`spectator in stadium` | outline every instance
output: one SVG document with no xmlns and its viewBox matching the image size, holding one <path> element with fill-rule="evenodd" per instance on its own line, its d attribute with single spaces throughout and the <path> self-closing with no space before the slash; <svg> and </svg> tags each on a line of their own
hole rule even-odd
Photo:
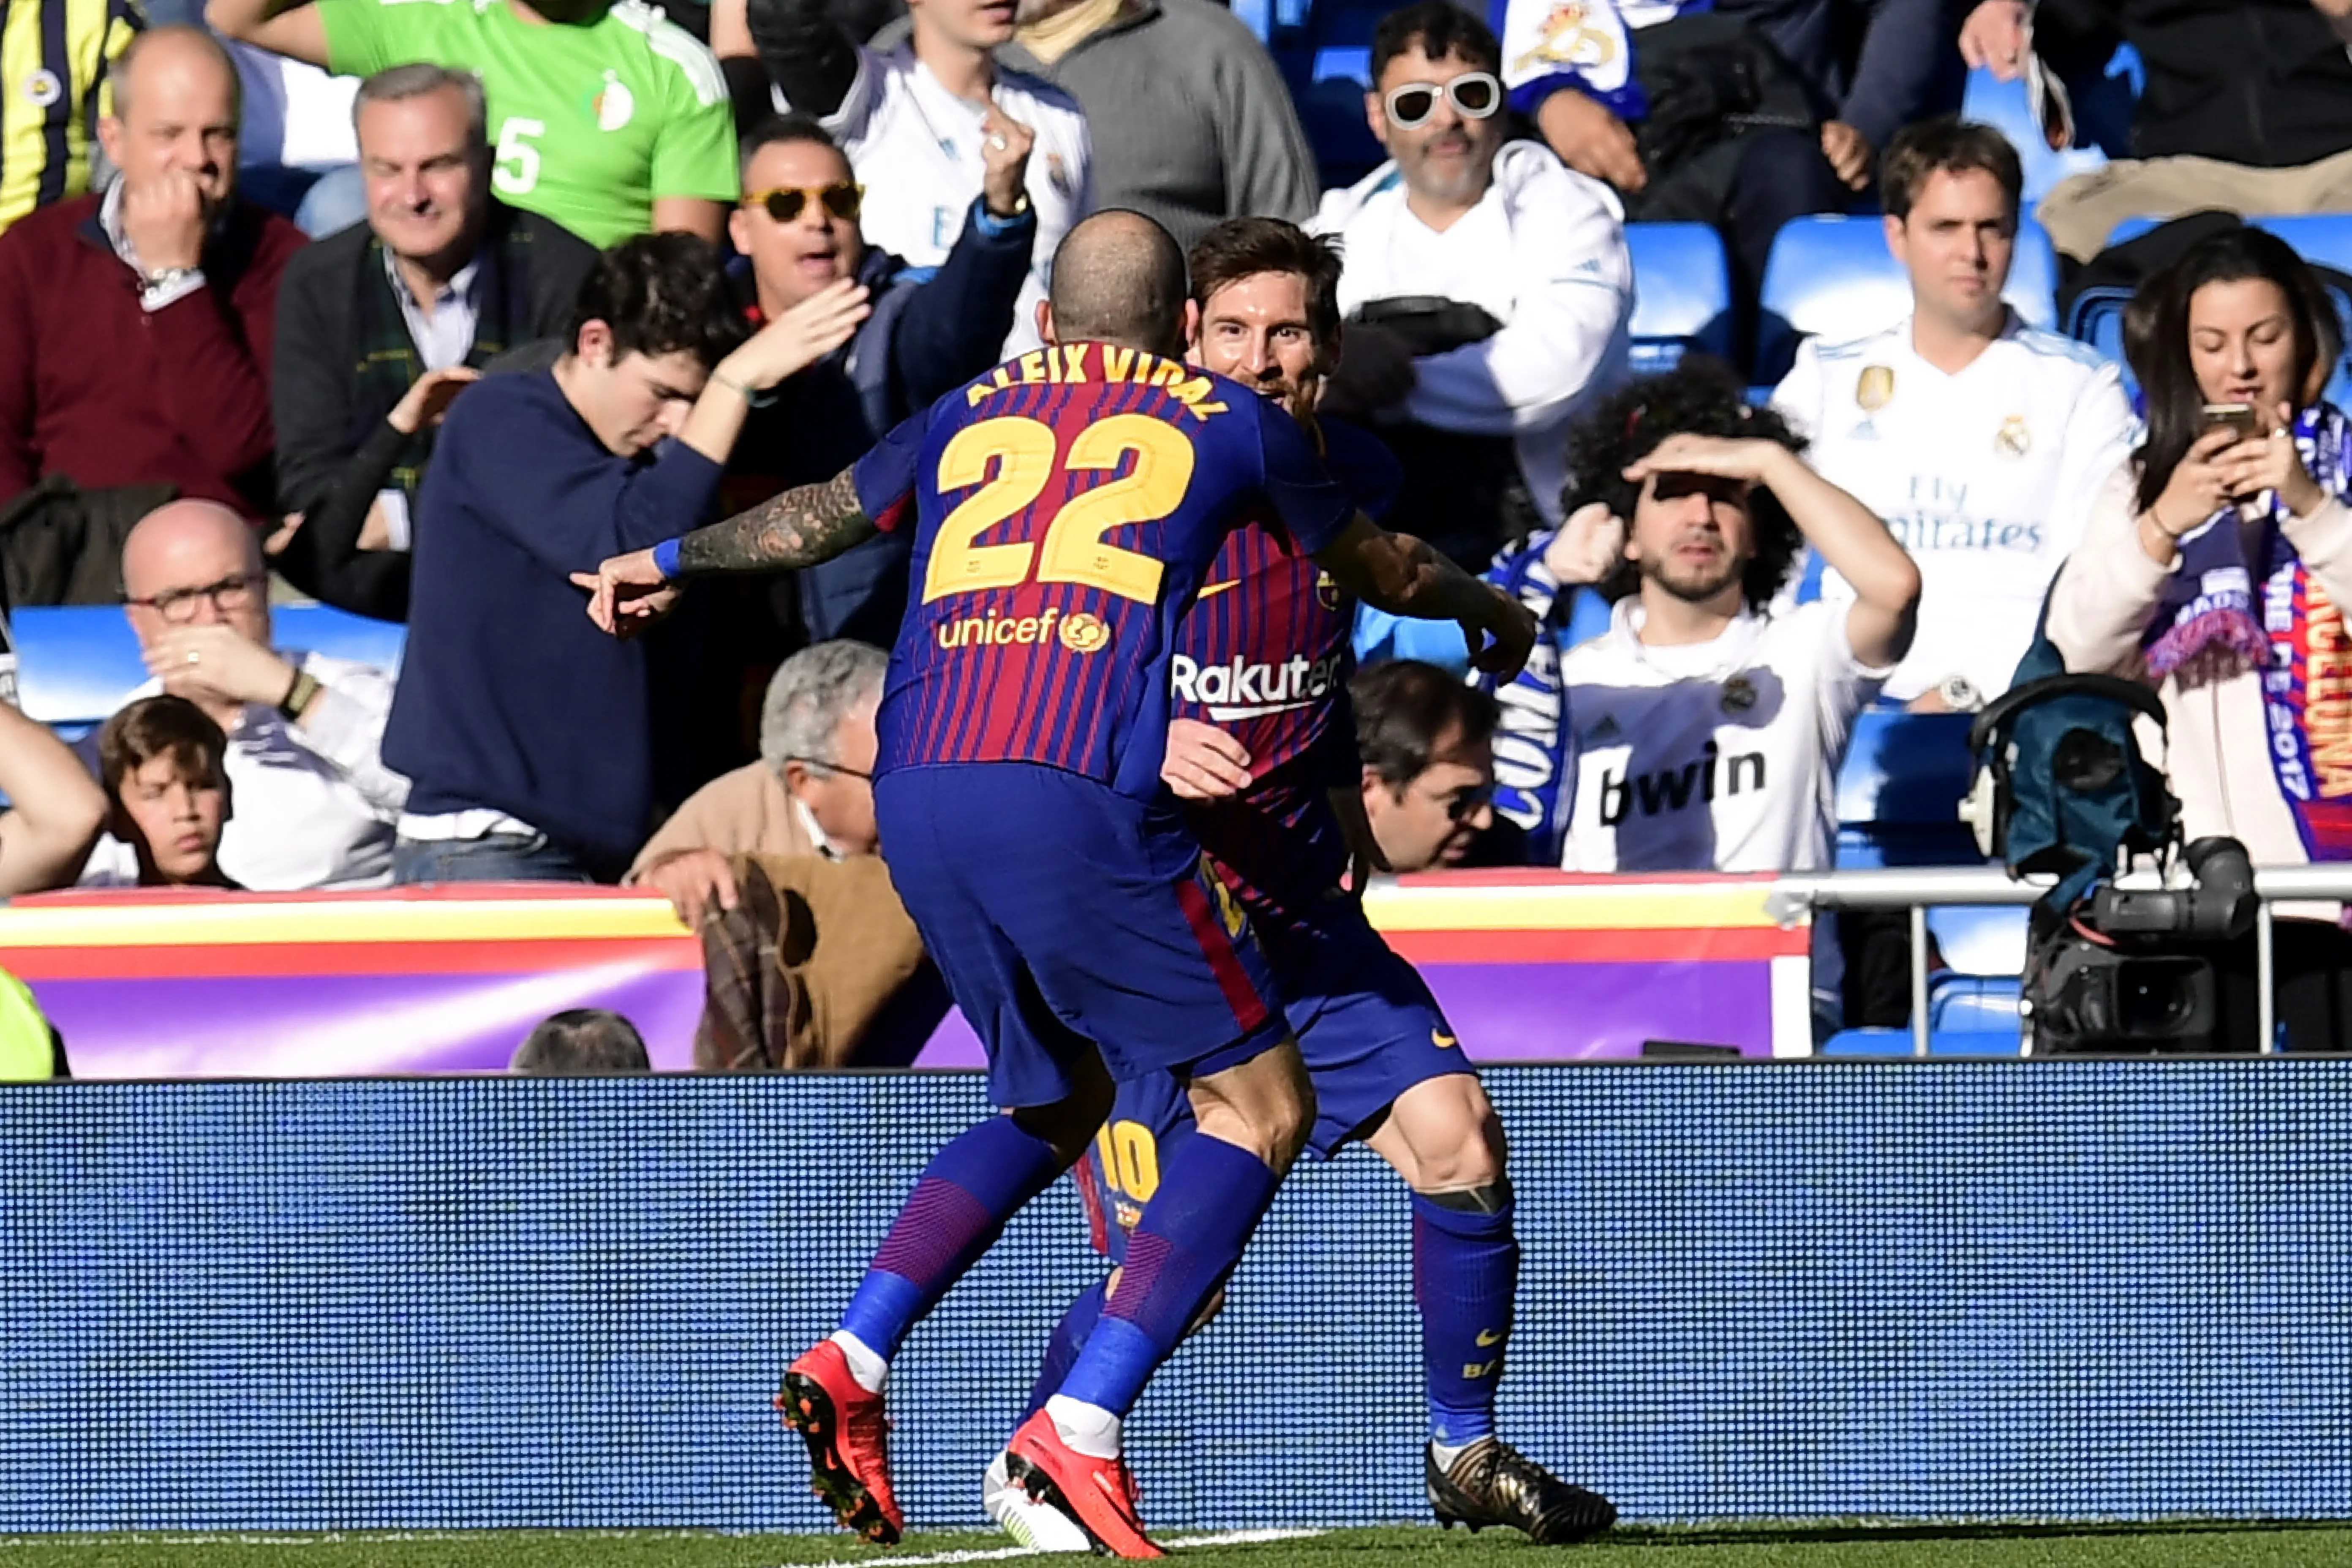
<svg viewBox="0 0 2352 1568">
<path fill-rule="evenodd" d="M 1339 296 L 1349 324 L 1341 360 L 1325 392 L 1331 412 L 1373 419 L 1404 467 L 1405 482 L 1388 523 L 1425 539 L 1475 570 L 1503 543 L 1558 520 L 1565 429 L 1583 403 L 1612 389 L 1625 374 L 1633 282 L 1617 199 L 1603 184 L 1571 172 L 1541 145 L 1507 142 L 1498 43 L 1485 25 L 1446 0 L 1424 0 L 1384 17 L 1375 35 L 1367 119 L 1392 157 L 1354 188 L 1327 195 L 1314 226 L 1341 238 L 1348 257 Z"/>
<path fill-rule="evenodd" d="M 279 297 L 273 385 L 280 505 L 303 518 L 276 552 L 275 565 L 293 584 L 338 607 L 389 620 L 406 617 L 413 510 L 437 425 L 449 401 L 497 354 L 520 343 L 560 337 L 597 252 L 550 219 L 509 206 L 493 196 L 482 88 L 472 73 L 420 62 L 382 71 L 360 86 L 352 111 L 367 191 L 367 221 L 299 253 L 288 267 Z"/>
<path fill-rule="evenodd" d="M 93 126 L 111 112 L 108 68 L 146 25 L 140 7 L 130 0 L 107 0 L 94 6 L 69 0 L 16 0 L 6 13 L 30 54 L 20 62 L 12 59 L 6 89 L 32 111 L 7 113 L 0 131 L 0 232 L 39 207 L 81 196 L 93 187 L 98 150 Z M 20 8 L 37 14 L 19 24 Z"/>
<path fill-rule="evenodd" d="M 0 898 L 73 886 L 104 828 L 110 808 L 107 795 L 78 756 L 46 727 L 25 716 L 13 702 L 0 702 L 0 794 L 8 805 L 0 814 Z"/>
<path fill-rule="evenodd" d="M 866 287 L 873 312 L 844 346 L 787 380 L 748 418 L 725 489 L 730 512 L 745 510 L 793 486 L 829 477 L 868 449 L 907 416 L 995 365 L 1031 277 L 1032 248 L 1041 231 L 1034 209 L 1023 194 L 1031 138 L 1013 124 L 983 152 L 984 184 L 940 266 L 927 279 L 902 258 L 869 245 L 861 229 L 860 187 L 835 141 L 814 121 L 796 115 L 770 119 L 746 139 L 742 158 L 746 198 L 730 221 L 733 243 L 750 264 L 748 318 L 755 324 L 779 318 L 845 278 Z M 909 541 L 885 535 L 795 578 L 802 627 L 812 641 L 849 637 L 887 647 L 894 639 L 905 607 Z"/>
<path fill-rule="evenodd" d="M 512 1056 L 508 1071 L 520 1076 L 562 1077 L 593 1077 L 643 1074 L 653 1071 L 644 1037 L 626 1017 L 604 1008 L 575 1008 L 554 1014 L 535 1026 Z"/>
<path fill-rule="evenodd" d="M 2062 182 L 2045 196 L 2037 213 L 2058 251 L 2085 262 L 2102 249 L 2117 224 L 2136 216 L 2170 217 L 2209 208 L 2249 216 L 2352 211 L 2352 0 L 2042 0 L 2037 9 L 2020 0 L 1981 0 L 1968 15 L 1958 40 L 1965 62 L 2013 80 L 2035 52 L 2062 78 L 2100 75 L 2120 42 L 2136 49 L 2147 76 L 2131 120 L 2131 156 Z"/>
<path fill-rule="evenodd" d="M 2339 607 L 2352 599 L 2352 424 L 2320 395 L 2341 347 L 2336 316 L 2325 289 L 2284 240 L 2245 227 L 2203 240 L 2148 285 L 2156 302 L 2138 368 L 2147 395 L 2147 440 L 2100 495 L 2082 542 L 2053 585 L 2046 631 L 2072 670 L 2112 672 L 2154 684 L 2167 710 L 2166 767 L 2188 839 L 2223 835 L 2242 840 L 2258 867 L 2343 859 L 2352 840 L 2352 780 L 2334 757 L 2352 718 L 2352 687 L 2339 678 L 2347 644 Z M 2277 1013 L 2294 1049 L 2338 1049 L 2352 1034 L 2352 942 L 2332 905 L 2282 906 L 2276 925 Z M 2216 953 L 2224 1029 L 2242 1048 L 2257 1045 L 2254 939 Z M 2244 423 L 2207 412 L 2215 405 L 2245 405 Z"/>
<path fill-rule="evenodd" d="M 866 48 L 832 16 L 824 0 L 757 0 L 748 7 L 748 26 L 774 80 L 776 107 L 816 117 L 845 152 L 868 195 L 862 219 L 866 242 L 916 268 L 943 268 L 959 237 L 978 227 L 993 238 L 1024 221 L 1032 233 L 1031 267 L 998 358 L 1039 347 L 1035 316 L 1053 253 L 1068 228 L 1094 207 L 1088 120 L 1068 91 L 998 62 L 997 52 L 1013 35 L 1013 12 L 987 0 L 913 0 L 908 33 L 893 47 Z M 728 8 L 743 15 L 743 0 Z"/>
<path fill-rule="evenodd" d="M 171 502 L 139 521 L 121 552 L 121 580 L 131 622 L 153 679 L 132 695 L 135 700 L 160 692 L 188 700 L 227 735 L 223 774 L 241 810 L 222 838 L 220 857 L 226 876 L 260 891 L 383 886 L 391 879 L 394 826 L 407 793 L 407 781 L 385 766 L 380 752 L 394 688 L 388 672 L 320 654 L 275 649 L 258 537 L 232 512 L 215 502 Z M 129 880 L 134 862 L 131 846 L 111 839 L 94 851 L 87 876 Z"/>
<path fill-rule="evenodd" d="M 588 624 L 572 578 L 618 551 L 644 548 L 693 526 L 708 514 L 753 398 L 841 346 L 866 316 L 866 289 L 845 279 L 745 338 L 716 251 L 692 236 L 664 234 L 632 239 L 603 255 L 576 300 L 564 353 L 549 370 L 487 378 L 458 399 L 443 427 L 420 499 L 407 651 L 385 741 L 385 756 L 416 782 L 400 827 L 397 880 L 616 879 L 644 838 L 656 808 L 655 730 L 679 695 L 656 680 L 645 641 L 608 639 Z M 599 716 L 593 731 L 577 722 L 583 711 Z"/>
<path fill-rule="evenodd" d="M 768 685 L 761 718 L 761 759 L 714 780 L 691 795 L 637 853 L 625 881 L 648 885 L 668 899 L 688 927 L 699 927 L 707 914 L 737 907 L 730 863 L 744 855 L 850 860 L 878 855 L 870 775 L 877 747 L 875 726 L 887 657 L 879 647 L 839 639 L 810 646 L 783 662 Z"/>
<path fill-rule="evenodd" d="M 1462 866 L 1494 821 L 1494 737 L 1499 710 L 1493 696 L 1435 666 L 1412 660 L 1391 660 L 1361 670 L 1350 683 L 1367 821 L 1386 868 L 1400 874 Z"/>
<path fill-rule="evenodd" d="M 221 868 L 218 857 L 232 814 L 232 788 L 225 768 L 228 741 L 223 730 L 193 701 L 168 694 L 139 699 L 111 716 L 99 731 L 98 749 L 100 775 L 111 802 L 110 823 L 115 838 L 131 851 L 131 867 L 83 879 L 91 885 L 241 889 Z"/>
<path fill-rule="evenodd" d="M 110 574 L 113 549 L 140 514 L 176 494 L 219 502 L 255 519 L 273 517 L 268 373 L 278 279 L 303 238 L 290 224 L 235 195 L 238 79 L 220 44 L 198 30 L 165 27 L 142 35 L 112 67 L 114 115 L 99 122 L 99 138 L 121 176 L 103 193 L 47 206 L 0 237 L 0 506 L 42 486 L 30 506 L 79 516 L 47 521 L 56 533 L 89 542 L 82 558 L 101 576 Z M 30 520 L 18 515 L 8 548 L 20 549 Z"/>
<path fill-rule="evenodd" d="M 1963 81 L 1950 47 L 1954 31 L 1942 0 L 1668 0 L 1655 5 L 1598 0 L 1564 7 L 1546 0 L 1496 0 L 1508 64 L 1505 78 L 1514 108 L 1534 117 L 1546 141 L 1574 169 L 1617 186 L 1633 220 L 1701 222 L 1724 232 L 1743 316 L 1759 289 L 1773 239 L 1786 221 L 1809 213 L 1841 213 L 1871 184 L 1873 160 L 1904 125 L 1958 109 Z"/>
<path fill-rule="evenodd" d="M 600 247 L 647 231 L 679 230 L 718 242 L 727 205 L 737 195 L 733 117 L 719 64 L 705 46 L 644 0 L 486 0 L 480 4 L 414 4 L 400 0 L 209 0 L 205 17 L 219 33 L 343 75 L 367 77 L 399 65 L 423 62 L 474 71 L 488 95 L 494 192 L 514 205 L 541 215 Z"/>
<path fill-rule="evenodd" d="M 1918 564 L 1926 586 L 1911 651 L 1886 681 L 1884 696 L 1924 710 L 1972 710 L 2002 692 L 2034 636 L 2048 583 L 2074 546 L 2101 489 L 2128 457 L 2137 428 L 2116 366 L 2083 345 L 2026 326 L 2000 298 L 2014 249 L 2022 175 L 2014 148 L 1993 129 L 1943 118 L 1905 129 L 1888 149 L 1880 178 L 1887 246 L 1910 276 L 1914 310 L 1886 329 L 1838 344 L 1810 338 L 1771 400 L 1774 410 L 1808 438 L 1807 461 L 1882 518 Z M 1852 586 L 1834 572 L 1823 578 L 1824 595 L 1850 601 Z"/>
<path fill-rule="evenodd" d="M 1749 408 L 1727 373 L 1696 363 L 1632 385 L 1592 411 L 1573 435 L 1570 467 L 1582 478 L 1568 504 L 1599 501 L 1627 522 L 1612 627 L 1562 658 L 1564 868 L 1584 871 L 1801 871 L 1831 864 L 1833 777 L 1853 720 L 1907 650 L 1922 580 L 1917 567 L 1875 515 L 1800 460 L 1806 443 L 1775 413 Z M 1853 587 L 1853 600 L 1772 609 L 1801 549 L 1809 542 Z"/>
</svg>

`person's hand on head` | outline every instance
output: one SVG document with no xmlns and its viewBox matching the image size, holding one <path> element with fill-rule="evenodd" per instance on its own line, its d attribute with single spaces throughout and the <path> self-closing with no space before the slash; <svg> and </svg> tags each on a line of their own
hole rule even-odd
<svg viewBox="0 0 2352 1568">
<path fill-rule="evenodd" d="M 413 384 L 386 417 L 388 424 L 404 435 L 414 435 L 422 430 L 438 426 L 453 399 L 468 385 L 480 379 L 480 370 L 460 365 L 428 372 Z"/>
<path fill-rule="evenodd" d="M 1020 211 L 1025 193 L 1025 174 L 1035 139 L 1034 131 L 992 106 L 982 121 L 983 200 L 986 210 L 996 218 L 1011 218 Z"/>
<path fill-rule="evenodd" d="M 669 854 L 654 862 L 639 879 L 666 898 L 688 929 L 698 930 L 705 921 L 737 908 L 740 898 L 730 858 L 716 849 L 692 848 Z"/>
<path fill-rule="evenodd" d="M 1971 69 L 1989 68 L 1999 82 L 2017 79 L 2023 72 L 2030 7 L 2025 0 L 1983 0 L 1969 14 L 1958 34 L 1958 47 L 1965 64 Z"/>
<path fill-rule="evenodd" d="M 1360 417 L 1400 402 L 1412 390 L 1417 379 L 1412 355 L 1400 337 L 1375 326 L 1349 326 L 1343 334 L 1339 363 L 1324 383 L 1320 409 L 1339 417 Z"/>
<path fill-rule="evenodd" d="M 288 698 L 296 678 L 296 668 L 266 647 L 250 640 L 227 625 L 216 624 L 166 626 L 142 652 L 147 667 L 167 693 L 202 703 L 212 700 L 274 706 Z"/>
<path fill-rule="evenodd" d="M 1543 552 L 1541 561 L 1556 584 L 1565 586 L 1598 584 L 1607 579 L 1622 563 L 1626 533 L 1625 522 L 1614 515 L 1605 503 L 1595 501 L 1579 508 L 1565 520 Z"/>
<path fill-rule="evenodd" d="M 193 269 L 200 266 L 207 216 L 201 185 L 194 175 L 178 168 L 162 169 L 153 178 L 124 184 L 120 219 L 123 233 L 142 269 L 151 274 L 166 269 Z"/>
<path fill-rule="evenodd" d="M 845 278 L 832 284 L 779 315 L 726 357 L 714 372 L 714 378 L 757 391 L 765 391 L 820 360 L 846 342 L 870 313 L 867 288 Z"/>
<path fill-rule="evenodd" d="M 1248 787 L 1252 781 L 1250 754 L 1236 739 L 1212 725 L 1187 718 L 1171 720 L 1160 775 L 1179 798 L 1199 802 L 1230 798 Z"/>
<path fill-rule="evenodd" d="M 1790 455 L 1779 442 L 1759 438 L 1732 438 L 1682 433 L 1668 437 L 1649 453 L 1622 469 L 1624 479 L 1639 485 L 1654 474 L 1688 473 L 1767 485 L 1774 465 Z"/>
<path fill-rule="evenodd" d="M 1845 122 L 1832 120 L 1822 124 L 1821 134 L 1822 151 L 1837 178 L 1850 189 L 1859 192 L 1869 186 L 1874 151 L 1869 142 L 1856 128 Z"/>
</svg>

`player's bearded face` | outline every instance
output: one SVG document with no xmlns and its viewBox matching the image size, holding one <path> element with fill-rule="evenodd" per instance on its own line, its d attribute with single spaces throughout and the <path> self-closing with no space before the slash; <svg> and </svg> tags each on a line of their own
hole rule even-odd
<svg viewBox="0 0 2352 1568">
<path fill-rule="evenodd" d="M 1752 521 L 1746 485 L 1710 476 L 1669 473 L 1651 477 L 1637 502 L 1631 542 L 1642 575 L 1676 597 L 1694 604 L 1708 602 L 1739 583 L 1754 553 Z"/>
<path fill-rule="evenodd" d="M 1336 344 L 1318 338 L 1310 323 L 1307 280 L 1296 273 L 1258 273 L 1216 289 L 1202 304 L 1200 324 L 1189 358 L 1201 367 L 1230 377 L 1286 405 L 1294 416 L 1303 416 L 1313 409 L 1324 368 L 1336 358 Z"/>
</svg>

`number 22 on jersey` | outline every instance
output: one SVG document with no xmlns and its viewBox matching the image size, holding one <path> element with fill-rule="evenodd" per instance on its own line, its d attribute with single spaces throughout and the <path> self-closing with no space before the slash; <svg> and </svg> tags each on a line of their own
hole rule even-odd
<svg viewBox="0 0 2352 1568">
<path fill-rule="evenodd" d="M 1105 537 L 1112 529 L 1162 520 L 1181 506 L 1194 474 L 1192 442 L 1168 424 L 1142 414 L 1121 414 L 1096 422 L 1075 437 L 1059 467 L 1065 472 L 1117 470 L 1131 453 L 1134 464 L 1127 474 L 1068 498 L 1046 518 L 1042 539 L 980 543 L 979 535 L 1034 508 L 1056 472 L 1057 435 L 1049 425 L 1023 416 L 997 416 L 964 427 L 950 439 L 940 456 L 937 485 L 942 492 L 980 486 L 950 511 L 939 527 L 925 572 L 922 602 L 962 593 L 1014 586 L 1032 580 L 1091 587 L 1147 605 L 1156 603 L 1164 573 L 1164 563 L 1143 552 L 1110 543 Z"/>
</svg>

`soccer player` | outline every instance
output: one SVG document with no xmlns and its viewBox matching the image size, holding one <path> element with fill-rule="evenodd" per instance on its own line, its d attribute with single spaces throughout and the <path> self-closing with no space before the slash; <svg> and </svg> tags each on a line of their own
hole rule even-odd
<svg viewBox="0 0 2352 1568">
<path fill-rule="evenodd" d="M 1229 536 L 1178 638 L 1171 664 L 1171 734 L 1163 770 L 1215 868 L 1264 943 L 1314 1088 L 1318 1114 L 1307 1146 L 1323 1160 L 1360 1138 L 1389 1163 L 1412 1189 L 1414 1292 L 1422 1321 L 1431 1434 L 1424 1464 L 1428 1499 L 1441 1521 L 1513 1525 L 1544 1543 L 1581 1539 L 1609 1527 L 1615 1511 L 1602 1497 L 1559 1481 L 1496 1436 L 1495 1401 L 1511 1322 L 1518 1261 L 1502 1130 L 1445 1017 L 1414 970 L 1384 943 L 1339 882 L 1363 841 L 1367 786 L 1345 686 L 1353 605 L 1276 528 L 1254 524 Z M 1340 258 L 1335 243 L 1276 218 L 1238 218 L 1217 225 L 1191 252 L 1190 269 L 1200 313 L 1192 361 L 1309 418 L 1321 373 L 1339 357 Z M 1123 1082 L 1082 1175 L 1105 1251 L 1123 1264 L 1129 1228 L 1192 1130 L 1187 1106 L 1164 1076 Z M 1420 758 L 1459 763 L 1467 815 L 1491 795 L 1494 700 L 1424 666 L 1407 666 L 1436 678 L 1441 696 L 1382 680 L 1374 738 L 1414 731 Z M 1319 424 L 1328 467 L 1369 513 L 1383 510 L 1399 480 L 1396 462 L 1376 440 L 1336 421 Z M 1073 1523 L 1013 1484 L 1001 1454 L 983 1488 L 989 1514 L 1016 1540 L 1050 1548 L 1084 1548 Z M 1032 1409 L 1044 1406 L 1101 1312 L 1108 1280 L 1081 1296 L 1061 1321 L 1033 1393 Z M 1386 859 L 1395 870 L 1423 870 L 1439 862 L 1443 835 Z M 1421 768 L 1391 780 L 1393 740 L 1381 747 L 1381 789 L 1415 784 Z"/>
<path fill-rule="evenodd" d="M 1114 1080 L 1162 1074 L 1184 1081 L 1200 1131 L 1170 1162 L 1134 1238 L 1127 1277 L 1054 1398 L 1013 1436 L 1013 1477 L 1077 1520 L 1096 1544 L 1125 1557 L 1161 1556 L 1141 1528 L 1118 1431 L 1145 1383 L 1240 1257 L 1312 1120 L 1311 1094 L 1249 922 L 1161 792 L 1171 642 L 1226 534 L 1262 507 L 1342 585 L 1405 614 L 1460 622 L 1484 666 L 1516 668 L 1533 643 L 1532 617 L 1415 540 L 1385 533 L 1349 504 L 1295 419 L 1244 387 L 1181 363 L 1192 316 L 1181 255 L 1162 228 L 1137 214 L 1112 211 L 1080 223 L 1059 249 L 1039 328 L 1048 345 L 943 398 L 840 476 L 582 576 L 602 626 L 658 611 L 694 574 L 803 567 L 911 521 L 918 598 L 897 641 L 877 723 L 877 818 L 908 910 L 989 1057 L 992 1097 L 1008 1109 L 944 1147 L 917 1184 L 833 1336 L 792 1363 L 780 1404 L 809 1445 L 817 1487 L 845 1524 L 877 1542 L 897 1540 L 903 1524 L 888 1482 L 882 1385 L 898 1345 L 1022 1208 L 1082 1153 L 1108 1111 Z"/>
</svg>

